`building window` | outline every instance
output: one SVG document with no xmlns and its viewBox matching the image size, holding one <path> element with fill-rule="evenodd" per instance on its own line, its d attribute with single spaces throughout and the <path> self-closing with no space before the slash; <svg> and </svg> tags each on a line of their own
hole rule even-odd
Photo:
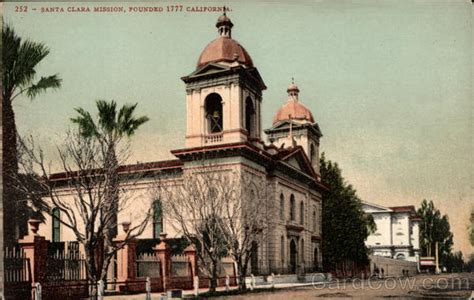
<svg viewBox="0 0 474 300">
<path fill-rule="evenodd" d="M 161 201 L 156 199 L 153 203 L 153 238 L 159 238 L 159 237 L 162 232 L 163 228 L 162 209 Z"/>
<path fill-rule="evenodd" d="M 291 221 L 295 221 L 295 198 L 293 194 L 291 194 L 290 199 L 290 219 Z"/>
<path fill-rule="evenodd" d="M 282 192 L 280 195 L 280 219 L 283 220 L 284 220 L 284 196 Z"/>
<path fill-rule="evenodd" d="M 302 239 L 301 242 L 301 260 L 304 265 L 305 259 L 305 252 L 304 239 Z"/>
<path fill-rule="evenodd" d="M 302 201 L 300 205 L 300 222 L 303 226 L 304 224 L 304 212 L 305 214 L 304 209 L 304 202 Z"/>
<path fill-rule="evenodd" d="M 314 270 L 318 270 L 319 269 L 318 256 L 318 249 L 316 248 L 314 248 L 313 259 L 313 264 Z"/>
<path fill-rule="evenodd" d="M 397 261 L 398 260 L 405 260 L 405 255 L 402 253 L 398 254 L 396 256 Z"/>
<path fill-rule="evenodd" d="M 281 254 L 280 252 L 281 258 L 281 265 L 283 269 L 285 258 L 285 251 L 284 236 L 281 236 L 280 246 L 281 248 Z"/>
<path fill-rule="evenodd" d="M 249 136 L 251 136 L 253 131 L 255 116 L 255 111 L 252 99 L 249 97 L 247 97 L 245 103 L 245 128 L 247 131 Z"/>
<path fill-rule="evenodd" d="M 55 242 L 60 242 L 61 239 L 60 234 L 60 209 L 56 207 L 52 211 L 52 241 Z"/>
<path fill-rule="evenodd" d="M 316 232 L 317 225 L 317 221 L 316 216 L 317 216 L 316 214 L 316 210 L 314 210 L 313 213 L 313 221 L 312 219 L 313 223 L 313 231 Z"/>
<path fill-rule="evenodd" d="M 205 102 L 205 109 L 206 117 L 208 124 L 208 129 L 209 133 L 218 133 L 223 131 L 223 118 L 222 99 L 217 93 L 212 93 L 206 97 Z"/>
<path fill-rule="evenodd" d="M 314 163 L 316 158 L 315 156 L 316 154 L 314 144 L 311 143 L 310 148 L 310 159 L 312 163 Z"/>
</svg>

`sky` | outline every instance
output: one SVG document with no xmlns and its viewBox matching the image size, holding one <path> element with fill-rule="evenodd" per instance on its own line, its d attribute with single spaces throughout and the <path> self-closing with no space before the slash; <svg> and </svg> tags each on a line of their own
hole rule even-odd
<svg viewBox="0 0 474 300">
<path fill-rule="evenodd" d="M 185 87 L 180 77 L 194 72 L 199 55 L 206 45 L 217 36 L 215 22 L 220 14 L 215 12 L 186 12 L 188 7 L 210 7 L 227 5 L 231 10 L 228 14 L 234 24 L 232 34 L 248 51 L 268 88 L 263 94 L 262 119 L 265 128 L 270 127 L 272 117 L 287 98 L 286 89 L 293 76 L 300 89 L 300 100 L 311 110 L 322 130 L 321 149 L 329 159 L 338 163 L 347 181 L 353 185 L 363 200 L 387 206 L 404 205 L 419 205 L 423 199 L 433 200 L 436 206 L 449 217 L 454 236 L 454 249 L 463 251 L 464 255 L 474 252 L 468 241 L 468 221 L 470 212 L 474 207 L 474 154 L 472 83 L 472 33 L 471 6 L 469 1 L 406 1 L 231 1 L 225 2 L 181 1 L 183 12 L 165 12 L 170 2 L 82 2 L 4 3 L 4 21 L 12 25 L 20 36 L 45 43 L 52 51 L 37 69 L 39 75 L 60 74 L 63 82 L 60 90 L 44 94 L 31 101 L 26 98 L 16 98 L 14 105 L 20 135 L 33 135 L 52 158 L 55 145 L 60 143 L 77 106 L 94 112 L 96 99 L 116 100 L 120 104 L 138 102 L 137 114 L 147 114 L 150 119 L 133 138 L 133 163 L 174 158 L 168 151 L 184 147 L 185 125 Z M 67 12 L 67 7 L 88 7 L 92 9 L 96 6 L 121 6 L 128 12 L 117 13 Z M 165 9 L 160 13 L 134 13 L 127 11 L 130 6 L 159 6 Z M 41 8 L 62 7 L 66 12 L 41 13 Z M 16 6 L 27 6 L 27 12 L 16 12 Z"/>
</svg>

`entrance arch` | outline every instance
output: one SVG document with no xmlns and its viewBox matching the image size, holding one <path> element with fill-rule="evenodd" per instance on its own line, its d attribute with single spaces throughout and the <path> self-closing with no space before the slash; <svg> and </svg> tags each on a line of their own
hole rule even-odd
<svg viewBox="0 0 474 300">
<path fill-rule="evenodd" d="M 290 242 L 290 273 L 296 273 L 297 257 L 297 248 L 296 243 L 293 238 Z"/>
</svg>

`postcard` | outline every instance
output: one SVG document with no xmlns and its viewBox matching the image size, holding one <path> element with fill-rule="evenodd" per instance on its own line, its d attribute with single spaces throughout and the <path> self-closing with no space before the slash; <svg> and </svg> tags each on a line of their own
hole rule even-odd
<svg viewBox="0 0 474 300">
<path fill-rule="evenodd" d="M 66 1 L 9 1 L 2 3 L 2 206 L 1 285 L 2 299 L 133 299 L 217 297 L 243 299 L 331 298 L 336 297 L 461 298 L 474 297 L 474 195 L 472 55 L 472 3 L 464 0 L 380 1 L 182 1 Z"/>
</svg>

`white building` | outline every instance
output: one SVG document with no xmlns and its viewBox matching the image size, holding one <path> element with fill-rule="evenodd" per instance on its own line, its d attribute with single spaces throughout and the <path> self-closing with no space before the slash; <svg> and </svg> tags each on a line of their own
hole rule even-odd
<svg viewBox="0 0 474 300">
<path fill-rule="evenodd" d="M 419 238 L 419 225 L 420 217 L 416 216 L 415 206 L 408 206 L 386 207 L 374 203 L 363 202 L 363 210 L 372 215 L 377 227 L 376 232 L 370 235 L 367 239 L 366 244 L 374 256 L 375 255 L 402 260 L 414 261 L 418 262 L 420 249 Z"/>
</svg>

